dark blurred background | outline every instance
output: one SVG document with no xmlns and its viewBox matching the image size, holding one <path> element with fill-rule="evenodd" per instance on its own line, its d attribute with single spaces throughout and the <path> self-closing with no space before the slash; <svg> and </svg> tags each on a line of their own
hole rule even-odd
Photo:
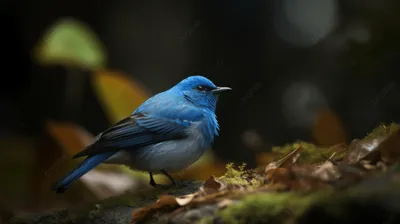
<svg viewBox="0 0 400 224">
<path fill-rule="evenodd" d="M 0 125 L 1 167 L 0 212 L 5 215 L 79 203 L 118 194 L 124 188 L 144 187 L 148 180 L 136 174 L 127 179 L 120 175 L 121 183 L 131 183 L 118 188 L 110 186 L 107 194 L 85 182 L 66 196 L 54 196 L 49 190 L 51 182 L 58 178 L 74 165 L 70 160 L 71 155 L 82 148 L 92 137 L 131 112 L 138 105 L 151 95 L 167 89 L 189 75 L 204 75 L 219 85 L 232 87 L 234 91 L 221 97 L 217 110 L 221 131 L 210 154 L 204 159 L 206 168 L 198 168 L 182 178 L 203 178 L 215 173 L 221 173 L 226 162 L 245 162 L 251 167 L 257 166 L 257 156 L 275 145 L 281 145 L 299 139 L 326 146 L 350 141 L 362 137 L 381 122 L 398 122 L 400 118 L 400 2 L 396 0 L 346 0 L 196 1 L 178 1 L 170 2 L 150 0 L 79 1 L 75 0 L 7 1 L 1 2 L 2 46 L 2 79 L 0 83 Z M 107 172 L 116 176 L 120 169 L 106 167 Z M 63 21 L 72 21 L 69 25 L 56 27 Z M 100 173 L 92 178 L 105 180 Z M 135 178 L 139 181 L 132 183 L 127 180 Z"/>
</svg>

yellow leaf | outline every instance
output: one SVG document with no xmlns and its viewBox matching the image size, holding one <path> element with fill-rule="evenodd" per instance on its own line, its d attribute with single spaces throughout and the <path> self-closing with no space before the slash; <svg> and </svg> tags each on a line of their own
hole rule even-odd
<svg viewBox="0 0 400 224">
<path fill-rule="evenodd" d="M 114 124 L 124 118 L 128 116 L 150 96 L 149 92 L 137 81 L 119 72 L 113 71 L 98 71 L 94 77 L 93 75 L 93 85 L 101 104 L 105 110 L 108 117 L 111 123 Z"/>
</svg>

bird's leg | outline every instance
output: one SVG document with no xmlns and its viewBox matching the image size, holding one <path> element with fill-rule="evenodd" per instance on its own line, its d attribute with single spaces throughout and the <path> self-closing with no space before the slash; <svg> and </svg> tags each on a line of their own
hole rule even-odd
<svg viewBox="0 0 400 224">
<path fill-rule="evenodd" d="M 161 172 L 166 176 L 169 178 L 173 185 L 176 185 L 176 183 L 174 179 L 163 169 L 161 169 Z"/>
<path fill-rule="evenodd" d="M 157 187 L 158 185 L 155 181 L 151 172 L 149 172 L 150 177 L 150 181 L 149 184 L 154 187 Z"/>
</svg>

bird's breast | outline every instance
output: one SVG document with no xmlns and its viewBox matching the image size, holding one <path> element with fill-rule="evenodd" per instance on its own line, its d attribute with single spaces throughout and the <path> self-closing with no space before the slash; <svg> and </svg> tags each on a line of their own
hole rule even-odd
<svg viewBox="0 0 400 224">
<path fill-rule="evenodd" d="M 114 155 L 108 162 L 127 165 L 132 168 L 144 171 L 158 172 L 162 169 L 173 172 L 175 171 L 179 171 L 189 166 L 198 160 L 203 154 L 206 149 L 210 147 L 210 143 L 206 139 L 200 128 L 200 124 L 196 124 L 189 129 L 185 138 L 177 140 L 171 140 L 162 142 L 137 149 L 121 151 Z"/>
<path fill-rule="evenodd" d="M 137 169 L 147 171 L 154 172 L 158 172 L 162 169 L 173 172 L 175 171 L 179 171 L 189 166 L 198 160 L 203 154 L 206 149 L 200 136 L 191 136 L 185 139 L 162 142 L 157 144 L 145 147 L 136 152 L 132 154 L 133 160 L 133 167 Z"/>
</svg>

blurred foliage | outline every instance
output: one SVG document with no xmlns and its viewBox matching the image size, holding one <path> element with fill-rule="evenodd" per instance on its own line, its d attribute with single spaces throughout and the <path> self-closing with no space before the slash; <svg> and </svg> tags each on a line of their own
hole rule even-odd
<svg viewBox="0 0 400 224">
<path fill-rule="evenodd" d="M 16 206 L 17 203 L 23 202 L 28 195 L 29 191 L 28 187 L 32 179 L 33 172 L 32 168 L 35 163 L 34 146 L 35 148 L 35 140 L 30 138 L 9 138 L 7 139 L 0 139 L 0 143 L 2 150 L 0 150 L 0 173 L 1 179 L 0 191 L 3 198 L 1 198 L 0 205 L 6 201 L 8 208 Z"/>
<path fill-rule="evenodd" d="M 93 140 L 93 136 L 84 129 L 73 123 L 62 122 L 48 121 L 46 125 L 48 131 L 50 135 L 54 137 L 54 138 L 63 149 L 65 153 L 67 153 L 68 157 L 71 157 L 82 150 L 86 146 L 90 144 Z"/>
<path fill-rule="evenodd" d="M 68 67 L 74 67 L 93 70 L 103 68 L 106 62 L 106 56 L 104 47 L 95 34 L 86 25 L 79 21 L 74 19 L 60 19 L 59 21 L 55 22 L 43 36 L 35 50 L 35 58 L 43 65 L 62 65 Z"/>
<path fill-rule="evenodd" d="M 112 71 L 102 70 L 96 72 L 94 76 L 92 81 L 95 92 L 109 119 L 110 123 L 114 124 L 131 114 L 134 110 L 144 102 L 150 95 L 149 91 L 138 81 L 122 73 L 117 71 Z"/>
<path fill-rule="evenodd" d="M 346 130 L 344 126 L 339 117 L 333 111 L 329 110 L 323 110 L 318 112 L 313 125 L 312 134 L 314 138 L 314 142 L 319 145 L 328 146 L 347 142 L 347 138 L 345 130 Z"/>
</svg>

